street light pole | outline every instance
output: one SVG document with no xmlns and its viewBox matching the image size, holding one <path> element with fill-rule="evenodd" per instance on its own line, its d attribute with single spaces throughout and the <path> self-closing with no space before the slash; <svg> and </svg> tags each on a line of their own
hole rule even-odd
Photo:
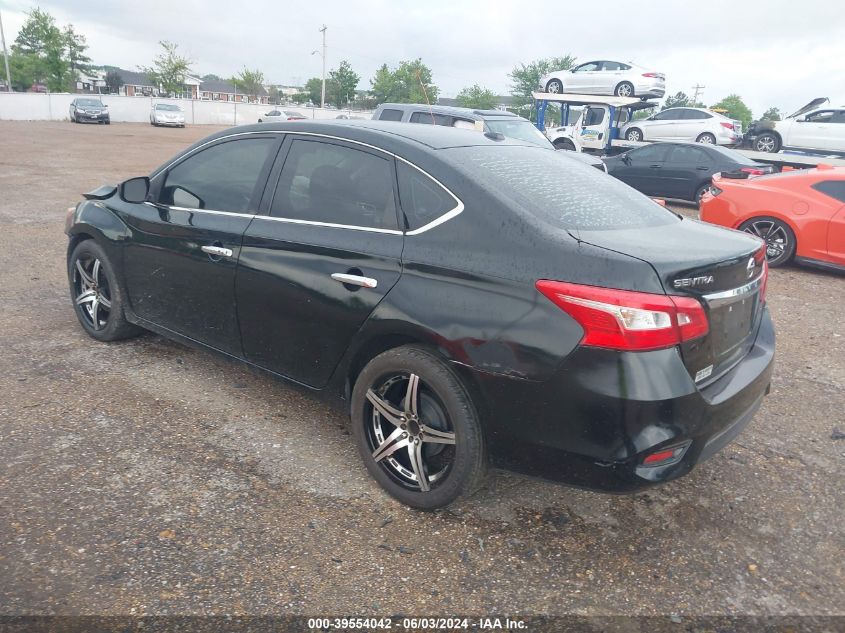
<svg viewBox="0 0 845 633">
<path fill-rule="evenodd" d="M 11 92 L 11 81 L 8 58 L 8 51 L 7 53 L 5 38 L 2 21 L 2 15 L 0 12 L 0 40 L 2 40 L 3 53 L 4 57 L 5 68 L 7 87 L 7 92 Z"/>
<path fill-rule="evenodd" d="M 320 30 L 322 34 L 322 77 L 321 100 L 321 108 L 325 109 L 325 96 L 326 74 L 326 34 L 327 26 L 324 24 Z"/>
</svg>

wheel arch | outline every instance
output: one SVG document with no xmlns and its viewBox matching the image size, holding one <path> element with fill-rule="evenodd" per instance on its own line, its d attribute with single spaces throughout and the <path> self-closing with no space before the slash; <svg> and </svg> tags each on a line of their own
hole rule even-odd
<svg viewBox="0 0 845 633">
<path fill-rule="evenodd" d="M 799 245 L 801 244 L 799 228 L 792 218 L 790 218 L 785 214 L 779 211 L 763 210 L 758 210 L 745 215 L 741 219 L 735 223 L 734 230 L 740 230 L 741 225 L 752 220 L 766 218 L 773 218 L 782 222 L 788 226 L 792 232 L 795 242 L 795 254 L 798 254 Z"/>
</svg>

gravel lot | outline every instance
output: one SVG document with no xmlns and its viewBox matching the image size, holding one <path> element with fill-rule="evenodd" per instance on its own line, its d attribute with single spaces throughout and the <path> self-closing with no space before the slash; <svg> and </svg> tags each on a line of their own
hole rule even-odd
<svg viewBox="0 0 845 633">
<path fill-rule="evenodd" d="M 214 128 L 158 129 L 143 125 L 80 126 L 67 123 L 0 122 L 0 467 L 0 614 L 409 614 L 668 614 L 845 615 L 845 522 L 843 516 L 845 469 L 845 277 L 795 267 L 772 272 L 768 294 L 778 333 L 778 362 L 772 393 L 750 427 L 733 444 L 684 479 L 636 496 L 608 496 L 497 473 L 486 489 L 462 505 L 430 515 L 412 511 L 391 500 L 368 478 L 341 417 L 303 392 L 208 354 L 150 335 L 119 344 L 99 344 L 82 333 L 69 303 L 64 267 L 66 239 L 62 232 L 64 209 L 97 185 L 145 173 Z"/>
</svg>

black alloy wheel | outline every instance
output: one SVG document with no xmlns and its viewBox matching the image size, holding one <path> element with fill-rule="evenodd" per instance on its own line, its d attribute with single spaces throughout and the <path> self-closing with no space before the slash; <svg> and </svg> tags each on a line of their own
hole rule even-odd
<svg viewBox="0 0 845 633">
<path fill-rule="evenodd" d="M 126 320 L 123 311 L 123 297 L 108 258 L 102 248 L 94 240 L 84 240 L 75 247 L 68 260 L 68 272 L 71 297 L 78 320 L 88 334 L 101 341 L 113 341 L 137 335 L 141 330 Z"/>
<path fill-rule="evenodd" d="M 404 503 L 423 510 L 433 510 L 447 505 L 459 497 L 471 494 L 482 484 L 486 473 L 486 455 L 476 411 L 464 387 L 444 362 L 428 350 L 411 345 L 387 351 L 376 357 L 363 369 L 356 382 L 352 399 L 352 424 L 359 450 L 369 471 L 386 491 Z"/>
<path fill-rule="evenodd" d="M 763 239 L 766 243 L 766 256 L 769 267 L 777 267 L 787 263 L 792 259 L 796 246 L 795 236 L 791 228 L 785 223 L 778 219 L 769 217 L 761 217 L 746 221 L 739 229 Z"/>
</svg>

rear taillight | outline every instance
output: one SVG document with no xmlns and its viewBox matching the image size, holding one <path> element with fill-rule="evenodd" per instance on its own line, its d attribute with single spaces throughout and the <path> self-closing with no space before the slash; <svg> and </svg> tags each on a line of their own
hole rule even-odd
<svg viewBox="0 0 845 633">
<path fill-rule="evenodd" d="M 735 128 L 734 127 L 733 123 L 729 122 L 720 122 L 720 125 L 730 130 L 732 130 Z"/>
<path fill-rule="evenodd" d="M 654 78 L 658 77 L 658 73 L 648 72 L 642 74 L 643 77 Z"/>
<path fill-rule="evenodd" d="M 680 445 L 655 451 L 645 456 L 642 461 L 642 465 L 651 467 L 668 465 L 680 461 L 689 446 L 692 442 L 688 441 Z"/>
<path fill-rule="evenodd" d="M 706 335 L 709 330 L 707 316 L 701 303 L 694 298 L 637 292 L 547 280 L 540 280 L 535 283 L 538 290 L 578 322 L 584 330 L 581 345 L 625 351 L 640 351 L 666 348 Z"/>
<path fill-rule="evenodd" d="M 750 167 L 741 167 L 739 171 L 749 175 L 763 175 L 767 172 L 760 168 Z"/>
</svg>

